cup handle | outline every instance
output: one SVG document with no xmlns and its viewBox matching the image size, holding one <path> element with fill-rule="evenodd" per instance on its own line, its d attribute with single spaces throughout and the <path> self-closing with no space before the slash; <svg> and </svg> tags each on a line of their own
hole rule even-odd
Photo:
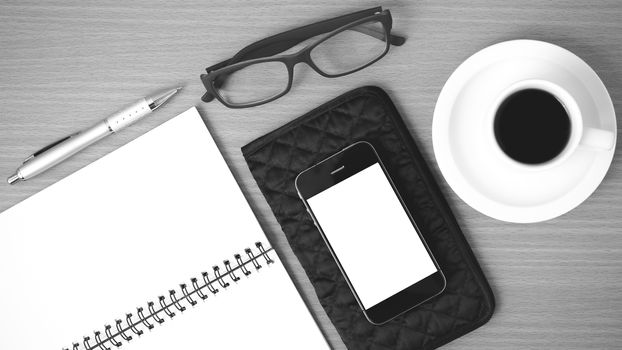
<svg viewBox="0 0 622 350">
<path fill-rule="evenodd" d="M 593 149 L 606 151 L 612 149 L 614 145 L 614 133 L 610 131 L 594 128 L 585 128 L 580 143 L 582 145 Z"/>
</svg>

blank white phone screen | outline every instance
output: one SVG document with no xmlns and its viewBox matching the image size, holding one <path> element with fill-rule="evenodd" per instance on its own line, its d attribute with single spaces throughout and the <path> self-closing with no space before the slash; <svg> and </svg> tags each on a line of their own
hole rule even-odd
<svg viewBox="0 0 622 350">
<path fill-rule="evenodd" d="M 417 282 L 435 273 L 437 269 L 388 180 L 379 164 L 376 163 L 339 183 L 311 197 L 307 201 L 333 251 L 360 300 L 364 309 L 368 309 Z"/>
</svg>

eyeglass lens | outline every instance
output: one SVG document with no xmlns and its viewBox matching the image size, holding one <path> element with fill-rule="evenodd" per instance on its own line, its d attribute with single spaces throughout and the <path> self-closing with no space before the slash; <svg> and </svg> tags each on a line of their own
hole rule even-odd
<svg viewBox="0 0 622 350">
<path fill-rule="evenodd" d="M 337 75 L 351 72 L 373 61 L 382 55 L 386 50 L 388 44 L 382 22 L 374 21 L 364 23 L 347 29 L 333 36 L 322 42 L 311 51 L 311 59 L 320 70 L 329 75 Z"/>
<path fill-rule="evenodd" d="M 247 66 L 226 75 L 218 82 L 216 87 L 219 94 L 223 100 L 232 105 L 240 105 L 256 103 L 269 99 L 278 95 L 285 91 L 288 85 L 289 75 L 287 67 L 283 62 L 272 61 L 259 63 Z"/>
</svg>

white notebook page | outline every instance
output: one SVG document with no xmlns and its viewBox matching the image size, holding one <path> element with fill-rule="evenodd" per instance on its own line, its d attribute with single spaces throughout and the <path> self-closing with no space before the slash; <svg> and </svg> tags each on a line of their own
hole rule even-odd
<svg viewBox="0 0 622 350">
<path fill-rule="evenodd" d="M 115 319 L 125 319 L 125 314 L 131 312 L 137 321 L 136 308 L 143 307 L 147 316 L 147 301 L 158 303 L 158 295 L 168 296 L 168 290 L 175 289 L 181 299 L 180 283 L 190 284 L 191 277 L 201 278 L 201 271 L 207 271 L 213 279 L 212 265 L 222 266 L 223 259 L 234 261 L 233 253 L 245 255 L 244 248 L 251 248 L 256 252 L 255 242 L 260 241 L 268 249 L 269 244 L 243 195 L 197 111 L 193 108 L 0 214 L 0 311 L 0 349 L 71 349 L 73 341 L 82 344 L 83 336 L 91 336 L 90 345 L 95 344 L 93 331 L 100 331 L 104 339 L 104 325 L 109 324 L 115 329 Z M 261 259 L 262 268 L 246 277 L 241 273 L 235 273 L 241 280 L 215 294 L 204 292 L 210 296 L 193 307 L 182 301 L 187 310 L 183 313 L 171 308 L 177 315 L 172 319 L 161 313 L 164 323 L 144 332 L 140 337 L 128 332 L 135 339 L 122 345 L 126 349 L 322 349 L 328 346 L 274 251 L 268 254 L 276 262 L 269 266 Z"/>
</svg>

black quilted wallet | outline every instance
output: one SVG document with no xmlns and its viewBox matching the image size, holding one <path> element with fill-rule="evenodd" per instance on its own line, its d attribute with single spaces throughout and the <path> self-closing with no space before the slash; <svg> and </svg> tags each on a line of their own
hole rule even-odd
<svg viewBox="0 0 622 350">
<path fill-rule="evenodd" d="M 274 131 L 255 140 L 242 148 L 242 152 L 257 183 L 283 230 L 293 250 L 311 281 L 322 305 L 349 349 L 435 349 L 481 326 L 491 318 L 494 308 L 493 294 L 465 238 L 398 112 L 387 94 L 379 87 L 362 87 L 349 92 L 331 101 Z M 374 326 L 366 320 L 345 280 L 297 194 L 294 184 L 295 177 L 302 171 L 358 140 L 366 140 L 374 145 L 424 236 L 447 279 L 447 286 L 442 294 L 381 326 Z M 380 284 L 383 276 L 378 276 Z"/>
</svg>

